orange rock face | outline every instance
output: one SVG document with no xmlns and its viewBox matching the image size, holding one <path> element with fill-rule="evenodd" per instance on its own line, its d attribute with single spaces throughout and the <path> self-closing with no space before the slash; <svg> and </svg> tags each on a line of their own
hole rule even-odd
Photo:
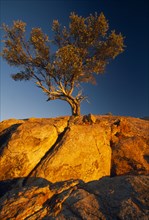
<svg viewBox="0 0 149 220">
<path fill-rule="evenodd" d="M 96 180 L 104 176 L 110 175 L 111 159 L 111 151 L 109 139 L 110 134 L 108 127 L 105 133 L 105 129 L 99 126 L 99 124 L 92 125 L 72 125 L 66 132 L 60 141 L 56 144 L 55 149 L 47 154 L 45 158 L 38 164 L 30 176 L 42 177 L 47 179 L 52 182 L 54 182 L 71 179 L 81 179 L 86 182 L 92 180 Z"/>
<path fill-rule="evenodd" d="M 62 129 L 63 130 L 67 123 L 67 118 L 65 119 L 54 120 L 44 119 L 34 119 L 24 120 L 17 121 L 19 120 L 13 120 L 1 122 L 0 127 L 1 132 L 0 141 L 1 145 L 0 150 L 0 179 L 2 180 L 7 179 L 27 176 L 30 172 L 36 165 L 50 148 L 56 141 L 59 134 L 59 129 Z M 57 124 L 60 126 L 57 130 Z M 64 123 L 62 127 L 61 121 Z M 12 124 L 9 126 L 7 125 Z"/>
<path fill-rule="evenodd" d="M 118 125 L 116 125 L 116 128 L 114 127 L 117 131 L 112 138 L 111 143 L 112 152 L 111 171 L 111 175 L 116 176 L 114 175 L 133 174 L 149 174 L 149 122 L 138 119 L 132 118 L 121 118 Z"/>
<path fill-rule="evenodd" d="M 54 182 L 71 179 L 81 179 L 86 182 L 99 179 L 103 176 L 129 174 L 149 174 L 149 122 L 144 120 L 129 117 L 107 116 L 94 116 L 94 120 L 83 120 L 84 117 L 79 117 L 71 120 L 67 117 L 52 119 L 40 119 L 18 120 L 8 120 L 0 123 L 0 129 L 1 133 L 0 140 L 1 145 L 0 150 L 0 179 L 3 180 L 20 177 L 34 176 L 45 178 L 52 182 Z"/>
<path fill-rule="evenodd" d="M 108 115 L 104 116 L 94 116 L 90 114 L 89 116 L 82 116 L 73 118 L 65 117 L 61 117 L 53 119 L 38 119 L 34 118 L 23 120 L 17 120 L 13 119 L 4 121 L 0 123 L 0 219 L 14 219 L 18 220 L 23 219 L 35 220 L 40 219 L 55 219 L 59 220 L 76 219 L 89 219 L 96 220 L 100 219 L 104 220 L 109 219 L 148 219 L 149 201 L 148 193 L 149 189 L 149 122 L 141 119 Z"/>
</svg>

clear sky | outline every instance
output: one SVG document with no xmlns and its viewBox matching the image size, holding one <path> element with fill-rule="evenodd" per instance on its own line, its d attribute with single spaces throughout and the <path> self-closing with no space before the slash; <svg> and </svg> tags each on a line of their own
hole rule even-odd
<svg viewBox="0 0 149 220">
<path fill-rule="evenodd" d="M 74 11 L 80 15 L 87 16 L 91 13 L 98 12 L 98 13 L 103 12 L 109 21 L 110 28 L 122 33 L 125 37 L 125 43 L 126 47 L 125 52 L 120 55 L 107 66 L 105 74 L 97 77 L 97 84 L 96 86 L 88 84 L 84 86 L 84 92 L 88 97 L 90 103 L 84 102 L 81 106 L 81 113 L 86 114 L 90 113 L 97 114 L 105 114 L 109 112 L 115 115 L 124 115 L 138 117 L 149 116 L 149 29 L 149 0 L 0 0 L 0 23 L 4 23 L 11 25 L 13 20 L 21 20 L 27 23 L 27 31 L 29 32 L 32 27 L 41 27 L 43 31 L 50 35 L 51 35 L 51 26 L 53 19 L 58 19 L 62 25 L 67 25 L 70 12 Z M 16 82 L 11 79 L 10 74 L 15 73 L 15 69 L 11 67 L 1 59 L 0 68 L 0 75 L 1 79 L 0 84 L 0 105 L 0 120 L 11 118 L 47 117 L 54 117 L 62 115 L 70 115 L 71 111 L 69 105 L 62 101 L 56 101 L 46 102 L 47 97 L 42 92 L 40 89 L 30 82 Z"/>
</svg>

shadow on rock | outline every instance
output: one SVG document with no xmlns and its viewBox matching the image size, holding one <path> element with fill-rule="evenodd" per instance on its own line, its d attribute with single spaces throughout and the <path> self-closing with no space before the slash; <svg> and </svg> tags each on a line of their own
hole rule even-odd
<svg viewBox="0 0 149 220">
<path fill-rule="evenodd" d="M 141 175 L 135 176 L 127 175 L 129 176 L 104 177 L 99 180 L 93 181 L 86 183 L 80 180 L 68 180 L 60 182 L 52 183 L 42 178 L 31 178 L 30 183 L 21 187 L 24 178 L 19 178 L 0 182 L 1 188 L 5 194 L 0 200 L 0 219 L 6 220 L 7 219 L 11 219 L 14 215 L 16 219 L 64 219 L 62 220 L 75 219 L 109 220 L 118 219 L 124 220 L 129 219 L 129 220 L 138 219 L 148 219 L 149 211 L 149 198 L 148 194 L 149 188 L 149 176 Z"/>
<path fill-rule="evenodd" d="M 23 186 L 23 183 L 26 178 L 18 178 L 10 179 L 2 181 L 0 181 L 0 197 L 4 196 L 7 193 L 12 190 L 17 189 L 15 188 L 20 189 L 20 192 L 24 186 L 24 188 L 28 188 L 34 186 L 42 187 L 51 184 L 49 181 L 43 178 L 30 177 L 30 179 L 29 184 L 27 184 Z"/>
<path fill-rule="evenodd" d="M 22 123 L 16 123 L 18 124 L 14 124 L 7 128 L 2 131 L 0 135 L 0 155 L 2 153 L 3 149 L 2 145 L 3 146 L 6 142 L 8 142 L 12 135 Z"/>
</svg>

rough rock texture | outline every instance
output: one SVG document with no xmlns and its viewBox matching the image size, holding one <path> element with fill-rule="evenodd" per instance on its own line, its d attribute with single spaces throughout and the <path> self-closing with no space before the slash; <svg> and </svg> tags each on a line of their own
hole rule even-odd
<svg viewBox="0 0 149 220">
<path fill-rule="evenodd" d="M 149 174 L 149 122 L 144 120 L 129 117 L 107 116 L 95 116 L 89 115 L 89 117 L 78 117 L 70 119 L 68 117 L 64 117 L 53 119 L 36 119 L 32 118 L 28 120 L 7 120 L 0 123 L 0 180 L 3 180 L 20 177 L 29 177 L 33 176 L 46 178 L 48 181 L 54 182 L 71 179 L 81 179 L 86 182 L 99 179 L 103 176 L 112 175 L 112 176 L 124 174 Z"/>
<path fill-rule="evenodd" d="M 0 199 L 0 219 L 7 220 L 5 219 L 25 220 L 38 220 L 42 219 L 46 220 L 77 220 L 81 219 L 90 220 L 118 220 L 116 219 L 125 220 L 147 220 L 149 215 L 149 176 L 133 176 L 119 176 L 111 178 L 109 177 L 104 177 L 100 180 L 87 183 L 83 183 L 82 181 L 76 180 L 60 182 L 53 184 L 43 179 L 38 178 L 31 183 L 33 184 L 20 188 L 15 188 L 8 192 L 2 197 Z"/>
<path fill-rule="evenodd" d="M 6 121 L 0 122 L 0 129 L 1 133 L 0 138 L 0 179 L 2 180 L 11 178 L 27 176 L 45 154 L 53 145 L 56 141 L 60 132 L 62 132 L 67 125 L 68 118 L 60 118 L 56 120 L 50 119 L 34 119 L 32 118 L 28 120 L 17 120 L 13 119 Z"/>
<path fill-rule="evenodd" d="M 72 117 L 61 117 L 53 119 L 38 119 L 34 118 L 22 120 L 9 119 L 0 123 L 0 219 L 25 220 L 55 219 L 60 220 L 75 220 L 79 219 L 92 220 L 148 220 L 149 212 L 149 195 L 148 197 L 149 187 L 149 121 L 128 117 L 124 117 L 108 115 L 102 116 L 97 116 L 89 114 L 88 116 Z"/>
<path fill-rule="evenodd" d="M 111 175 L 116 176 L 114 175 L 131 174 L 149 174 L 149 122 L 129 117 L 123 117 L 119 119 L 112 126 L 112 137 L 111 142 L 112 156 Z"/>
<path fill-rule="evenodd" d="M 70 179 L 70 178 L 77 179 L 81 179 L 87 182 L 91 180 L 95 180 L 101 178 L 99 177 L 110 175 L 111 159 L 111 150 L 109 140 L 110 133 L 107 128 L 107 134 L 105 129 L 101 127 L 97 124 L 88 126 L 78 125 L 72 125 L 67 131 L 61 140 L 57 144 L 51 153 L 49 152 L 45 158 L 36 167 L 30 176 L 42 177 L 47 179 L 52 182 Z"/>
</svg>

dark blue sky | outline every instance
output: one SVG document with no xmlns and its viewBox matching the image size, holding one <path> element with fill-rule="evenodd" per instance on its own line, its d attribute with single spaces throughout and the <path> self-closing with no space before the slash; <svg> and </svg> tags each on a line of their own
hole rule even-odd
<svg viewBox="0 0 149 220">
<path fill-rule="evenodd" d="M 97 84 L 96 86 L 88 84 L 84 86 L 84 92 L 88 97 L 90 103 L 84 102 L 81 106 L 81 110 L 82 114 L 92 113 L 95 114 L 103 114 L 111 112 L 115 115 L 127 115 L 137 117 L 141 117 L 149 115 L 149 31 L 148 27 L 149 23 L 149 4 L 148 0 L 62 0 L 0 0 L 1 14 L 0 23 L 6 22 L 4 23 L 11 25 L 13 20 L 21 20 L 27 23 L 27 31 L 29 32 L 32 27 L 41 27 L 47 34 L 51 35 L 51 26 L 53 19 L 58 19 L 63 25 L 67 25 L 70 12 L 74 11 L 80 15 L 87 16 L 91 13 L 104 11 L 103 12 L 109 21 L 110 28 L 122 33 L 125 37 L 125 45 L 127 46 L 124 53 L 118 56 L 112 63 L 107 66 L 105 74 L 97 77 Z M 10 77 L 10 73 L 15 73 L 15 69 L 8 66 L 1 58 L 0 69 L 1 81 L 0 83 L 1 87 L 0 114 L 1 120 L 12 118 L 46 117 L 55 117 L 61 115 L 70 115 L 71 113 L 69 105 L 62 101 L 56 101 L 46 102 L 46 97 L 40 89 L 30 82 L 15 82 Z"/>
</svg>

